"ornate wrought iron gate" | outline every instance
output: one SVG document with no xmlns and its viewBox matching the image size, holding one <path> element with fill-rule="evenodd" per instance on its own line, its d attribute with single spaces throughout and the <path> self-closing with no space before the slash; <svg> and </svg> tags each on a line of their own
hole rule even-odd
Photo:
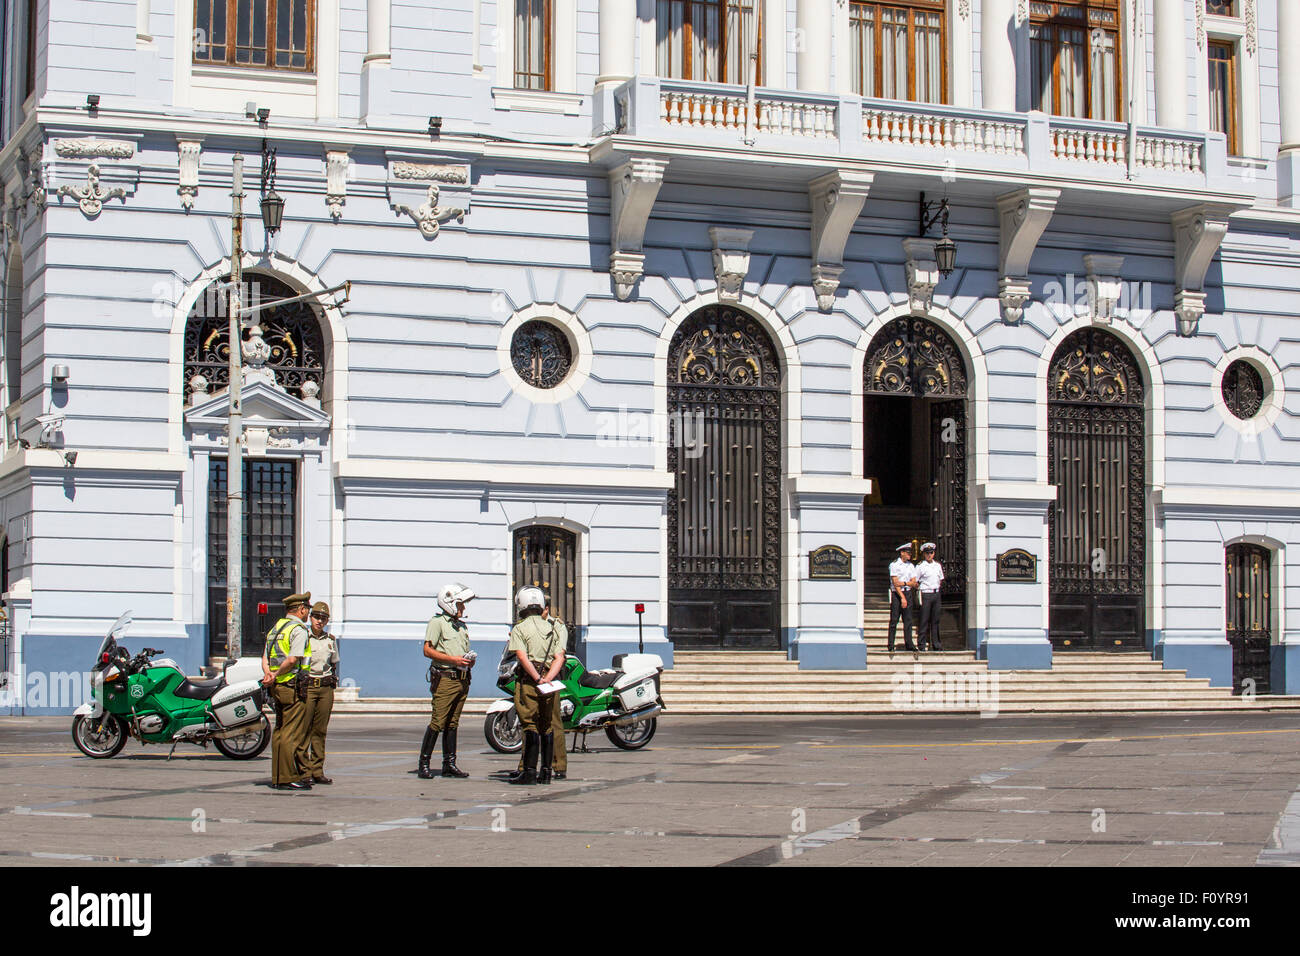
<svg viewBox="0 0 1300 956">
<path fill-rule="evenodd" d="M 676 480 L 668 511 L 669 639 L 685 646 L 780 647 L 780 481 L 781 477 L 780 366 L 772 341 L 753 318 L 735 309 L 714 305 L 692 315 L 675 333 L 669 352 L 669 432 L 668 465 Z"/>
<path fill-rule="evenodd" d="M 514 533 L 514 579 L 516 591 L 523 586 L 533 586 L 541 588 L 551 601 L 552 613 L 557 614 L 569 629 L 572 641 L 579 622 L 578 612 L 576 535 L 562 528 L 538 525 L 517 529 Z"/>
<path fill-rule="evenodd" d="M 1131 351 L 1114 335 L 1101 329 L 1087 328 L 1071 334 L 1056 351 L 1048 373 L 1049 425 L 1048 480 L 1057 487 L 1057 500 L 1049 512 L 1049 637 L 1055 647 L 1100 649 L 1139 648 L 1144 645 L 1145 475 L 1143 384 Z"/>
<path fill-rule="evenodd" d="M 966 403 L 964 399 L 933 403 L 930 410 L 931 429 L 930 488 L 931 534 L 946 577 L 940 586 L 944 608 L 964 608 L 966 577 L 966 474 L 965 449 Z M 964 629 L 959 633 L 962 641 L 965 637 Z M 964 628 L 964 617 L 958 627 Z"/>
<path fill-rule="evenodd" d="M 261 655 L 268 629 L 282 614 L 281 599 L 296 590 L 296 475 L 295 462 L 253 459 L 244 461 L 244 487 L 245 491 L 241 643 L 244 655 Z M 213 457 L 210 464 L 208 526 L 208 586 L 209 656 L 225 656 L 226 649 L 227 462 L 224 458 Z M 267 614 L 258 614 L 259 602 L 267 605 Z"/>
<path fill-rule="evenodd" d="M 1233 693 L 1239 695 L 1249 686 L 1255 694 L 1270 694 L 1271 636 L 1271 552 L 1263 546 L 1240 543 L 1229 546 L 1226 551 L 1227 638 L 1232 648 L 1233 674 Z"/>
</svg>

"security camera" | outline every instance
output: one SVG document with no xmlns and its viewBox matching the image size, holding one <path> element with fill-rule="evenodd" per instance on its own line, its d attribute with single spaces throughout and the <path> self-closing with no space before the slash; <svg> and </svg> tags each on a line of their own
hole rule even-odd
<svg viewBox="0 0 1300 956">
<path fill-rule="evenodd" d="M 36 416 L 35 420 L 40 429 L 39 445 L 48 446 L 53 438 L 54 433 L 62 429 L 64 422 L 63 416 L 49 413 Z"/>
</svg>

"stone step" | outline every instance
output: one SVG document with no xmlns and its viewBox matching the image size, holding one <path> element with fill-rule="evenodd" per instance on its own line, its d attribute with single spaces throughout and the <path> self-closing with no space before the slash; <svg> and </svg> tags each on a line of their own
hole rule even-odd
<svg viewBox="0 0 1300 956">
<path fill-rule="evenodd" d="M 1250 704 L 1233 697 L 1222 701 L 1141 700 L 1104 701 L 1088 700 L 1015 703 L 999 703 L 998 714 L 1003 716 L 1015 714 L 1166 713 L 1300 711 L 1300 698 L 1277 699 L 1257 697 Z M 679 704 L 673 708 L 673 713 L 682 715 L 771 714 L 840 714 L 900 716 L 904 714 L 978 714 L 979 707 L 958 708 L 924 707 L 904 711 L 887 702 L 858 702 L 850 706 L 828 706 L 820 702 L 805 703 L 778 701 L 769 702 L 749 700 L 709 703 Z"/>
</svg>

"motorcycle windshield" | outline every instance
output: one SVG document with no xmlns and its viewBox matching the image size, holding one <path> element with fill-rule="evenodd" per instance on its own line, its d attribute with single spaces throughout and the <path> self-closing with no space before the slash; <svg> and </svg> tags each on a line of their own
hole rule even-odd
<svg viewBox="0 0 1300 956">
<path fill-rule="evenodd" d="M 102 659 L 102 655 L 107 652 L 110 646 L 122 635 L 133 620 L 133 612 L 127 610 L 111 626 L 96 655 L 96 662 Z"/>
</svg>

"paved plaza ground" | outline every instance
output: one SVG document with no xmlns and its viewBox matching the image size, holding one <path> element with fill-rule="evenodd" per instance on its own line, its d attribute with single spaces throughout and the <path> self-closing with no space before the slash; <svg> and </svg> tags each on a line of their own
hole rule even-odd
<svg viewBox="0 0 1300 956">
<path fill-rule="evenodd" d="M 488 775 L 513 769 L 516 760 L 487 749 L 478 717 L 461 727 L 461 765 L 472 779 L 420 781 L 413 773 L 423 725 L 407 717 L 337 717 L 330 727 L 327 772 L 336 782 L 304 794 L 269 790 L 270 754 L 242 763 L 187 745 L 168 762 L 166 749 L 132 743 L 116 758 L 92 761 L 74 750 L 67 717 L 0 719 L 0 864 L 166 864 L 170 863 L 476 865 L 540 859 L 559 865 L 687 865 L 1228 866 L 1299 862 L 1292 796 L 1300 785 L 1300 715 L 1089 716 L 1072 718 L 844 717 L 674 717 L 669 713 L 647 750 L 622 753 L 600 735 L 589 738 L 593 753 L 572 755 L 569 779 L 546 787 L 512 787 Z"/>
</svg>

